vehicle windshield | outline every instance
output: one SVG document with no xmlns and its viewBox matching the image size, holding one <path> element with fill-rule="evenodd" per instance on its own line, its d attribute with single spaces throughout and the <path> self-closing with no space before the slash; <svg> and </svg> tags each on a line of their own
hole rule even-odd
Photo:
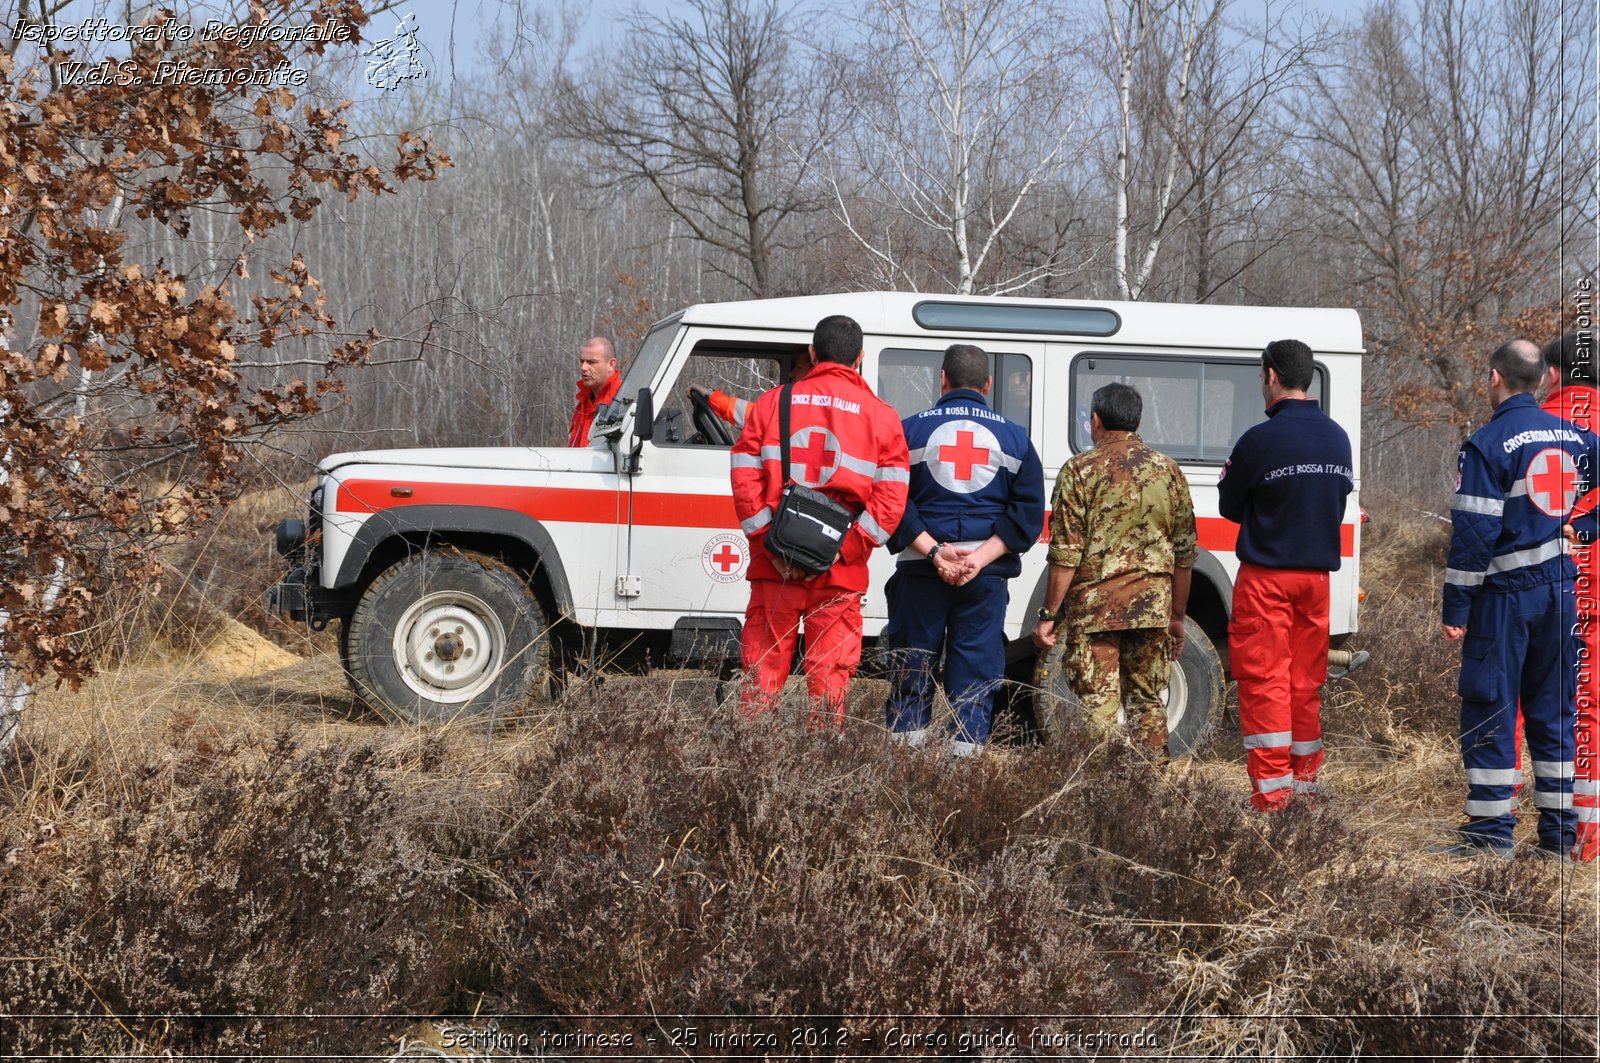
<svg viewBox="0 0 1600 1063">
<path fill-rule="evenodd" d="M 682 316 L 681 312 L 669 317 L 654 325 L 645 336 L 638 351 L 629 365 L 618 396 L 632 403 L 641 387 L 653 386 L 654 381 L 675 336 Z"/>
</svg>

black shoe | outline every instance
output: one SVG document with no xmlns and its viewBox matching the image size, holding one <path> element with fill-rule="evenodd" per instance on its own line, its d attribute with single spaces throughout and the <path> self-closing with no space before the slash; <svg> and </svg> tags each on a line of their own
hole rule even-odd
<svg viewBox="0 0 1600 1063">
<path fill-rule="evenodd" d="M 1460 840 L 1453 842 L 1430 844 L 1423 849 L 1426 854 L 1442 856 L 1454 860 L 1471 860 L 1487 857 L 1504 861 L 1512 860 L 1514 855 L 1514 847 L 1509 844 L 1502 845 L 1476 842 L 1465 840 Z"/>
</svg>

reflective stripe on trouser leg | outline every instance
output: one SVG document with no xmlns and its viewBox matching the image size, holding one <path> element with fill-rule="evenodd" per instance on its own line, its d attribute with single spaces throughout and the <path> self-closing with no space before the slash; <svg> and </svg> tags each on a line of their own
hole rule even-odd
<svg viewBox="0 0 1600 1063">
<path fill-rule="evenodd" d="M 842 730 L 849 684 L 860 662 L 862 642 L 861 592 L 819 588 L 813 594 L 813 601 L 805 613 L 806 644 L 803 665 L 812 702 L 808 727 Z"/>
<path fill-rule="evenodd" d="M 1507 700 L 1464 699 L 1461 704 L 1459 741 L 1466 772 L 1467 792 L 1463 810 L 1470 821 L 1460 828 L 1469 841 L 1498 846 L 1511 844 L 1514 806 L 1513 782 L 1516 776 L 1515 723 L 1515 705 Z M 1477 670 L 1496 667 L 1496 662 L 1463 657 L 1460 688 L 1465 692 L 1477 692 L 1476 684 L 1482 684 L 1486 690 L 1493 687 Z"/>
<path fill-rule="evenodd" d="M 1230 666 L 1238 684 L 1241 729 L 1247 754 L 1247 771 L 1252 783 L 1251 805 L 1261 811 L 1284 806 L 1293 792 L 1290 747 L 1292 740 L 1292 714 L 1290 700 L 1290 603 L 1282 588 L 1278 571 L 1242 563 L 1235 588 L 1233 617 L 1229 625 Z"/>
</svg>

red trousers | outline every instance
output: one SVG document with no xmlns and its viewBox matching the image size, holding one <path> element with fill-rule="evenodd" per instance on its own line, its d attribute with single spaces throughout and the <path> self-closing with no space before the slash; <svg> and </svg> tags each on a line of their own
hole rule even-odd
<svg viewBox="0 0 1600 1063">
<path fill-rule="evenodd" d="M 1242 562 L 1234 588 L 1233 617 L 1228 627 L 1231 670 L 1238 683 L 1241 726 L 1252 788 L 1251 805 L 1262 812 L 1285 808 L 1295 792 L 1314 794 L 1316 776 L 1324 758 L 1320 721 L 1320 686 L 1326 680 L 1329 643 L 1329 573 L 1321 571 L 1271 569 Z"/>
<path fill-rule="evenodd" d="M 751 580 L 751 594 L 742 634 L 741 661 L 746 677 L 739 710 L 746 716 L 760 715 L 774 708 L 788 677 L 802 620 L 805 628 L 804 670 L 813 703 L 809 727 L 842 729 L 848 687 L 860 661 L 862 646 L 861 593 L 799 581 Z"/>
</svg>

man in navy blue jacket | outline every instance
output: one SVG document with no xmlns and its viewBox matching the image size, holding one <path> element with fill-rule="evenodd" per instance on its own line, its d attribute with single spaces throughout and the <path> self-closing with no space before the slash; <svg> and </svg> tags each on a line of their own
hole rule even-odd
<svg viewBox="0 0 1600 1063">
<path fill-rule="evenodd" d="M 1007 581 L 1021 573 L 1020 555 L 1040 539 L 1045 503 L 1041 462 L 1025 428 L 993 412 L 985 401 L 991 384 L 988 355 L 975 345 L 955 344 L 946 350 L 941 371 L 942 398 L 934 407 L 903 421 L 911 462 L 909 501 L 888 547 L 900 556 L 887 588 L 890 619 L 883 638 L 890 655 L 891 694 L 885 712 L 895 741 L 915 747 L 928 741 L 935 677 L 942 662 L 947 694 L 954 710 L 951 751 L 958 756 L 974 753 L 988 740 L 995 693 L 1003 677 L 1005 649 L 1004 616 L 1008 601 Z"/>
<path fill-rule="evenodd" d="M 1538 408 L 1534 395 L 1544 371 L 1537 347 L 1525 341 L 1513 341 L 1497 349 L 1490 358 L 1490 395 L 1496 407 L 1491 418 L 1460 450 L 1458 484 L 1452 503 L 1452 537 L 1445 575 L 1441 632 L 1447 640 L 1464 642 L 1458 690 L 1462 698 L 1460 742 L 1467 778 L 1466 820 L 1455 843 L 1435 848 L 1445 854 L 1512 856 L 1517 754 L 1515 720 L 1520 699 L 1534 775 L 1533 802 L 1539 813 L 1537 852 L 1552 859 L 1565 860 L 1575 841 L 1576 819 L 1572 799 L 1574 768 L 1574 694 L 1580 637 L 1576 624 L 1574 582 L 1577 572 L 1561 531 L 1589 484 L 1600 438 Z"/>
<path fill-rule="evenodd" d="M 1320 724 L 1320 685 L 1325 681 L 1329 643 L 1329 572 L 1339 569 L 1343 552 L 1341 528 L 1347 496 L 1353 488 L 1352 451 L 1347 434 L 1306 395 L 1315 371 L 1313 351 L 1298 339 L 1268 343 L 1262 354 L 1262 391 L 1268 419 L 1250 428 L 1238 440 L 1218 484 L 1220 515 L 1241 525 L 1235 549 L 1240 562 L 1229 629 L 1230 666 L 1238 685 L 1241 723 L 1254 809 L 1271 813 L 1286 808 L 1294 794 L 1315 795 L 1317 774 L 1324 758 Z"/>
</svg>

